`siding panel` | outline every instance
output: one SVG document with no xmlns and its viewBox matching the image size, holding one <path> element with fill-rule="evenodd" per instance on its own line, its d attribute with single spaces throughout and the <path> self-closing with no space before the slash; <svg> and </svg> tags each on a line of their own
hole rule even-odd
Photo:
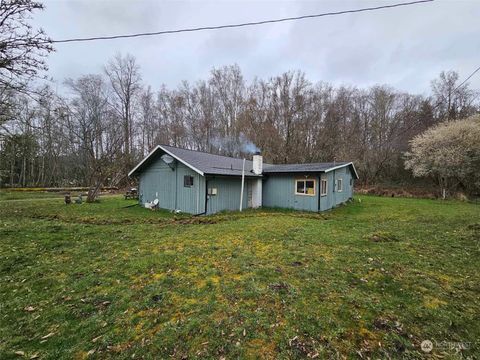
<svg viewBox="0 0 480 360">
<path fill-rule="evenodd" d="M 146 202 L 150 202 L 157 198 L 159 199 L 159 207 L 168 210 L 179 210 L 183 212 L 196 214 L 205 212 L 205 181 L 204 177 L 182 164 L 176 161 L 172 164 L 173 169 L 165 163 L 158 157 L 145 171 L 140 174 L 139 185 L 140 202 L 143 206 Z M 192 187 L 184 187 L 184 175 L 189 175 L 194 177 L 194 183 Z"/>
<path fill-rule="evenodd" d="M 209 196 L 207 203 L 207 213 L 210 214 L 217 212 L 226 210 L 235 211 L 239 210 L 241 187 L 241 177 L 207 177 L 207 188 L 217 188 L 217 195 L 213 196 Z M 243 207 L 245 210 L 248 206 L 248 188 L 250 185 L 247 179 L 245 179 L 245 184 L 243 196 Z"/>
<path fill-rule="evenodd" d="M 308 175 L 308 179 L 312 179 L 316 180 L 316 192 L 315 196 L 295 195 L 295 178 L 305 178 L 301 174 L 297 176 L 290 175 L 271 175 L 263 181 L 263 206 L 270 207 L 278 207 L 295 209 L 299 210 L 316 211 L 318 210 L 318 197 L 319 189 L 318 176 Z"/>
</svg>

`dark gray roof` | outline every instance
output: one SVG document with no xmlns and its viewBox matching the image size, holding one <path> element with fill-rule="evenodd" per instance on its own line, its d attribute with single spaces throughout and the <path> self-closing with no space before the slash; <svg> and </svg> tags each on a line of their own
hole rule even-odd
<svg viewBox="0 0 480 360">
<path fill-rule="evenodd" d="M 348 162 L 330 162 L 326 163 L 317 163 L 295 164 L 281 164 L 277 165 L 269 164 L 265 164 L 263 168 L 263 173 L 281 173 L 304 172 L 323 172 L 331 169 L 335 167 L 341 167 L 345 166 L 349 164 Z"/>
<path fill-rule="evenodd" d="M 150 158 L 156 157 L 152 155 L 166 152 L 187 166 L 202 174 L 242 176 L 242 171 L 243 159 L 241 159 L 192 150 L 185 149 L 166 145 L 159 145 L 132 170 L 129 174 L 129 177 L 142 170 L 143 166 L 147 166 Z M 252 172 L 253 164 L 251 160 L 245 160 L 245 176 L 261 177 Z"/>
<path fill-rule="evenodd" d="M 164 149 L 188 163 L 192 165 L 199 170 L 206 174 L 231 175 L 241 175 L 242 173 L 243 159 L 224 156 L 203 152 L 179 148 L 165 145 L 160 145 Z M 253 166 L 253 162 L 249 160 L 245 160 L 245 174 L 248 176 L 259 176 L 261 175 L 256 175 L 252 172 Z"/>
<path fill-rule="evenodd" d="M 240 176 L 242 175 L 242 169 L 243 159 L 224 156 L 165 145 L 159 145 L 136 166 L 129 174 L 129 176 L 134 175 L 148 165 L 152 158 L 156 158 L 155 154 L 167 153 L 200 174 Z M 351 166 L 356 177 L 359 178 L 352 163 L 346 162 L 328 163 L 289 164 L 278 165 L 263 163 L 263 174 L 285 173 L 326 172 L 346 166 Z M 253 162 L 246 159 L 245 166 L 245 176 L 258 177 L 262 176 L 253 173 Z"/>
</svg>

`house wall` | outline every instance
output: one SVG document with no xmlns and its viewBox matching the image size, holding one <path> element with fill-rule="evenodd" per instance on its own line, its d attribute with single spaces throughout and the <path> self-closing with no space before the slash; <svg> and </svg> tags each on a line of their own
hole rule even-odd
<svg viewBox="0 0 480 360">
<path fill-rule="evenodd" d="M 320 201 L 320 211 L 324 211 L 332 208 L 338 205 L 347 201 L 353 197 L 353 178 L 352 173 L 349 166 L 343 168 L 337 169 L 329 172 L 321 174 L 321 179 L 327 179 L 327 189 L 328 187 L 327 195 L 321 196 Z M 337 191 L 336 186 L 336 179 L 343 179 L 343 189 L 341 192 Z"/>
<path fill-rule="evenodd" d="M 300 178 L 304 178 L 305 174 L 291 175 L 287 174 L 275 175 L 270 175 L 264 180 L 263 187 L 263 206 L 268 207 L 276 207 L 287 208 L 310 211 L 325 211 L 345 202 L 349 199 L 353 197 L 353 180 L 351 171 L 349 167 L 346 167 L 329 172 L 316 175 L 309 175 L 308 178 L 316 180 L 316 196 L 295 195 L 295 179 Z M 327 195 L 320 196 L 320 179 L 327 179 Z M 335 185 L 338 178 L 343 179 L 343 191 L 338 192 Z"/>
<path fill-rule="evenodd" d="M 334 190 L 334 206 L 338 205 L 347 201 L 353 197 L 353 179 L 351 183 L 352 175 L 350 167 L 344 167 L 331 172 L 335 180 L 341 178 L 343 181 L 343 189 L 340 193 L 335 187 L 335 181 L 332 185 L 332 190 Z"/>
<path fill-rule="evenodd" d="M 320 197 L 320 211 L 324 211 L 333 208 L 335 205 L 334 184 L 334 176 L 333 172 L 328 172 L 330 173 L 322 173 L 320 177 L 327 180 L 327 194 Z"/>
<path fill-rule="evenodd" d="M 217 177 L 207 177 L 207 188 L 217 188 L 217 195 L 209 195 L 207 203 L 207 214 L 212 214 L 217 212 L 226 210 L 239 211 L 241 187 L 241 177 L 223 177 L 219 176 Z M 243 197 L 243 207 L 245 210 L 248 206 L 248 189 L 251 185 L 250 181 L 246 177 L 245 181 Z"/>
<path fill-rule="evenodd" d="M 157 198 L 159 199 L 159 207 L 164 209 L 173 210 L 179 210 L 186 213 L 197 214 L 205 212 L 205 178 L 176 160 L 172 165 L 173 169 L 169 166 L 158 156 L 140 175 L 139 180 L 139 190 L 140 202 L 143 206 L 146 202 L 150 202 Z M 192 187 L 184 187 L 184 175 L 189 175 L 194 177 L 194 182 Z"/>
<path fill-rule="evenodd" d="M 270 175 L 264 180 L 263 187 L 263 206 L 268 207 L 278 207 L 295 209 L 299 210 L 316 211 L 318 210 L 318 200 L 319 188 L 318 175 L 309 175 L 299 174 L 297 175 L 283 174 L 277 175 Z M 316 179 L 316 187 L 315 196 L 299 195 L 295 195 L 295 179 L 300 178 L 305 178 L 306 175 L 308 179 Z"/>
</svg>

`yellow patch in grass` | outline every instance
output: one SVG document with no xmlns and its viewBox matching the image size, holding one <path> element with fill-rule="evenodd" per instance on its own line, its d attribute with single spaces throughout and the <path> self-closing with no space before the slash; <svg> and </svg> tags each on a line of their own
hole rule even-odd
<svg viewBox="0 0 480 360">
<path fill-rule="evenodd" d="M 443 305 L 445 305 L 448 303 L 440 299 L 432 297 L 425 297 L 424 300 L 424 306 L 427 308 L 432 309 L 436 309 Z"/>
<path fill-rule="evenodd" d="M 156 280 L 159 280 L 164 278 L 165 276 L 165 274 L 161 273 L 155 273 L 157 274 L 153 274 L 153 278 Z"/>
<path fill-rule="evenodd" d="M 220 277 L 215 275 L 213 275 L 203 279 L 199 280 L 197 284 L 198 287 L 201 288 L 205 287 L 208 284 L 218 285 L 220 281 Z"/>
<path fill-rule="evenodd" d="M 252 359 L 258 358 L 260 353 L 262 359 L 276 359 L 276 345 L 273 341 L 268 342 L 265 340 L 256 338 L 246 343 L 246 354 L 245 358 Z"/>
<path fill-rule="evenodd" d="M 358 332 L 361 337 L 361 338 L 371 340 L 375 340 L 376 338 L 375 333 L 363 327 L 360 327 L 358 331 Z"/>
</svg>

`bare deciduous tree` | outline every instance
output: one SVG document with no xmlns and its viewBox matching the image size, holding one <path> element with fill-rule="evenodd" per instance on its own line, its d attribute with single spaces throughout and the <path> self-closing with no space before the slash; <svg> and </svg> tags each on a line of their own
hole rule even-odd
<svg viewBox="0 0 480 360">
<path fill-rule="evenodd" d="M 75 142 L 79 156 L 83 163 L 83 169 L 86 182 L 89 186 L 87 201 L 94 202 L 101 187 L 105 185 L 108 180 L 116 176 L 118 172 L 122 173 L 122 156 L 121 149 L 123 140 L 112 111 L 108 105 L 108 91 L 104 79 L 99 75 L 87 75 L 75 80 L 67 80 L 67 84 L 74 94 L 69 109 L 70 113 L 67 119 L 69 132 L 74 136 L 69 136 Z"/>
<path fill-rule="evenodd" d="M 133 55 L 128 54 L 124 56 L 117 54 L 108 64 L 105 68 L 105 72 L 109 78 L 112 89 L 115 95 L 115 99 L 113 107 L 121 118 L 123 123 L 124 145 L 124 151 L 126 158 L 126 167 L 131 166 L 131 161 L 130 156 L 133 144 L 134 105 L 137 97 L 140 93 L 141 89 L 141 79 L 140 70 Z"/>
<path fill-rule="evenodd" d="M 459 86 L 459 76 L 457 72 L 453 71 L 442 71 L 439 76 L 439 78 L 432 81 L 432 90 L 436 104 L 438 118 L 443 119 L 454 119 L 465 118 L 473 113 L 472 104 L 475 98 L 475 92 L 469 89 L 468 83 Z"/>
<path fill-rule="evenodd" d="M 30 0 L 2 0 L 0 3 L 0 106 L 0 122 L 5 120 L 5 116 L 11 106 L 12 92 L 24 92 L 29 81 L 47 69 L 45 58 L 53 49 L 51 42 L 42 29 L 33 29 L 29 22 L 34 11 L 43 10 L 44 7 L 42 3 Z"/>
</svg>

